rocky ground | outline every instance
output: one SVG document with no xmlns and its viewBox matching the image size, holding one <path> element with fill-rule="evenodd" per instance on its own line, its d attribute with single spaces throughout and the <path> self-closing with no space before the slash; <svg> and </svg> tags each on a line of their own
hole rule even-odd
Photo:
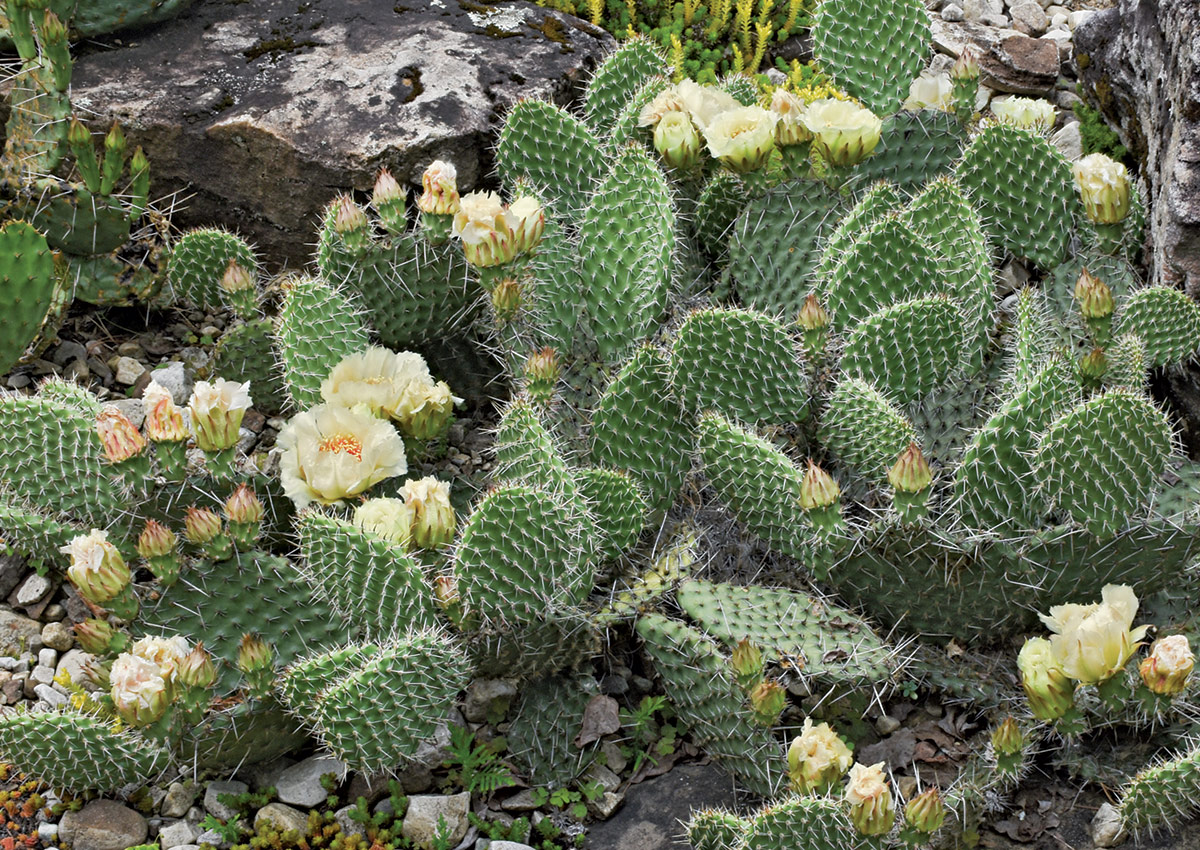
<svg viewBox="0 0 1200 850">
<path fill-rule="evenodd" d="M 527 94 L 565 100 L 611 41 L 596 30 L 571 24 L 562 40 L 546 39 L 546 13 L 528 5 L 487 21 L 522 36 L 492 40 L 507 57 L 480 70 L 478 43 L 464 44 L 463 67 L 427 67 L 420 38 L 389 30 L 355 46 L 344 38 L 362 20 L 337 19 L 329 4 L 261 3 L 261 22 L 237 17 L 236 3 L 214 0 L 150 37 L 124 37 L 128 50 L 86 52 L 79 65 L 75 92 L 103 124 L 115 113 L 130 123 L 132 139 L 149 147 L 165 190 L 195 196 L 183 222 L 222 222 L 255 236 L 274 267 L 305 263 L 314 218 L 336 188 L 366 188 L 383 161 L 411 179 L 432 151 L 457 150 L 474 168 L 462 169 L 465 190 L 488 173 L 487 140 L 497 127 L 496 110 Z M 281 762 L 245 768 L 234 777 L 169 777 L 124 801 L 94 800 L 63 813 L 51 795 L 41 799 L 16 776 L 6 775 L 0 849 L 70 844 L 79 850 L 115 850 L 156 840 L 163 850 L 193 850 L 198 845 L 229 846 L 229 837 L 209 828 L 217 820 L 303 829 L 313 808 L 350 831 L 358 831 L 350 812 L 360 794 L 376 814 L 394 805 L 386 783 L 348 776 L 332 795 L 324 774 L 342 775 L 341 766 L 327 757 L 302 753 Z M 87 385 L 140 423 L 140 394 L 152 376 L 184 404 L 194 381 L 202 376 L 230 317 L 191 310 L 88 309 L 76 304 L 54 347 L 3 379 L 9 391 L 32 392 L 42 377 L 57 374 Z M 1072 35 L 1105 1 L 932 0 L 937 70 L 944 70 L 967 41 L 987 47 L 980 103 L 1015 94 L 1047 98 L 1061 109 L 1052 139 L 1070 159 L 1081 155 Z M 635 775 L 620 747 L 621 730 L 608 733 L 609 763 L 590 776 L 604 792 L 588 803 L 587 848 L 657 850 L 679 842 L 682 822 L 694 807 L 739 804 L 731 778 L 684 743 Z M 49 709 L 65 703 L 68 691 L 54 680 L 65 671 L 77 677 L 86 660 L 69 627 L 87 614 L 70 586 L 28 570 L 20 558 L 0 557 L 0 711 Z M 948 776 L 987 735 L 983 717 L 918 690 L 874 702 L 858 727 L 862 761 L 887 760 L 904 791 L 916 785 L 916 774 Z M 1008 806 L 994 813 L 981 846 L 1087 850 L 1095 845 L 1088 828 L 1108 789 L 1067 778 L 1047 757 Z M 446 780 L 445 747 L 398 779 L 409 800 L 403 834 L 424 837 L 443 815 L 459 848 L 482 848 L 488 841 L 466 817 L 469 810 L 509 823 L 521 815 L 556 822 L 565 840 L 581 830 L 576 821 L 537 802 L 529 789 L 514 787 L 488 796 L 438 793 Z M 454 425 L 446 455 L 414 471 L 473 486 L 487 470 L 491 406 L 480 396 Z M 615 649 L 595 666 L 604 695 L 630 705 L 655 687 Z M 481 740 L 504 731 L 487 722 L 491 702 L 514 696 L 504 683 L 475 682 L 451 720 L 474 728 Z M 255 410 L 246 417 L 241 448 L 269 469 L 271 448 L 284 421 L 275 410 Z M 408 17 L 396 12 L 368 23 L 381 27 L 464 26 L 468 13 Z M 345 103 L 313 81 L 315 67 L 337 68 L 356 94 Z M 1195 836 L 1138 841 L 1145 848 L 1200 847 Z M 380 155 L 361 145 L 370 121 L 387 140 Z M 305 126 L 301 115 L 323 105 L 334 111 L 321 127 Z M 250 794 L 274 787 L 274 799 L 245 798 L 241 811 L 220 796 Z M 200 63 L 182 91 L 170 80 L 189 62 Z M 246 168 L 255 157 L 285 161 L 280 170 Z M 476 87 L 448 83 L 463 71 L 482 75 Z M 1029 276 L 1018 263 L 1004 269 L 1014 285 Z M 523 843 L 492 841 L 492 850 L 521 850 Z M 173 55 L 171 62 L 139 60 L 139 48 L 149 55 Z M 380 125 L 375 111 L 387 108 L 401 114 Z M 371 102 L 376 89 L 390 92 L 386 105 Z M 281 91 L 298 110 L 279 109 Z M 413 51 L 411 62 L 392 54 L 396 49 Z M 236 75 L 223 61 L 236 56 Z"/>
</svg>

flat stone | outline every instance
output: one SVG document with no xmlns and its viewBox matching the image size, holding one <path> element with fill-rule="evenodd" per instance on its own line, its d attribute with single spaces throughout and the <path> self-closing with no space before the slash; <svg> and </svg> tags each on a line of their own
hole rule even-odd
<svg viewBox="0 0 1200 850">
<path fill-rule="evenodd" d="M 27 570 L 26 560 L 21 556 L 13 554 L 0 554 L 0 598 L 7 597 L 17 586 L 21 581 Z"/>
<path fill-rule="evenodd" d="M 1036 0 L 1020 0 L 1010 6 L 1010 15 L 1015 29 L 1024 34 L 1036 37 L 1045 32 L 1049 26 L 1049 19 L 1042 7 Z"/>
<path fill-rule="evenodd" d="M 89 50 L 84 42 L 75 61 L 71 95 L 95 129 L 105 129 L 119 116 L 131 150 L 141 144 L 152 163 L 155 195 L 183 190 L 190 199 L 171 219 L 176 226 L 223 223 L 251 239 L 272 265 L 305 266 L 323 207 L 340 191 L 371 189 L 379 166 L 386 164 L 400 181 L 418 185 L 425 166 L 438 157 L 456 164 L 460 191 L 470 191 L 492 168 L 490 153 L 503 111 L 521 98 L 539 97 L 567 105 L 615 40 L 584 21 L 520 1 L 495 8 L 459 3 L 347 3 L 342 0 L 260 0 L 254 3 L 202 3 L 117 49 Z"/>
<path fill-rule="evenodd" d="M 40 575 L 36 573 L 31 573 L 20 586 L 17 590 L 14 599 L 14 604 L 21 607 L 32 606 L 44 599 L 46 595 L 50 593 L 53 587 L 53 583 L 49 577 Z"/>
<path fill-rule="evenodd" d="M 48 647 L 44 647 L 37 653 L 38 665 L 53 668 L 57 665 L 58 653 L 53 649 Z"/>
<path fill-rule="evenodd" d="M 519 812 L 530 811 L 538 808 L 538 806 L 534 801 L 533 793 L 531 789 L 522 789 L 511 796 L 504 799 L 500 804 L 502 809 L 507 812 Z"/>
<path fill-rule="evenodd" d="M 306 833 L 308 818 L 307 814 L 287 805 L 279 803 L 271 803 L 259 810 L 254 819 L 254 827 L 258 827 L 263 823 L 272 823 L 280 832 L 292 830 L 298 832 L 302 835 Z"/>
<path fill-rule="evenodd" d="M 68 697 L 50 685 L 40 684 L 34 687 L 35 696 L 53 709 L 57 709 L 65 706 L 68 702 Z"/>
<path fill-rule="evenodd" d="M 175 404 L 183 406 L 188 403 L 194 384 L 182 362 L 172 361 L 155 368 L 151 373 L 152 379 L 159 384 L 170 393 Z"/>
<path fill-rule="evenodd" d="M 502 840 L 500 841 L 489 841 L 486 846 L 487 850 L 535 850 L 529 845 L 516 842 Z"/>
<path fill-rule="evenodd" d="M 1050 143 L 1058 148 L 1069 161 L 1075 161 L 1083 157 L 1082 141 L 1079 121 L 1071 121 L 1050 136 Z"/>
<path fill-rule="evenodd" d="M 508 702 L 518 694 L 514 683 L 500 679 L 476 679 L 468 686 L 463 706 L 464 717 L 470 722 L 479 723 L 486 721 L 493 706 L 499 706 L 502 702 L 506 707 Z"/>
<path fill-rule="evenodd" d="M 185 820 L 180 820 L 160 828 L 158 836 L 160 847 L 165 850 L 193 844 L 200 833 L 199 829 Z"/>
<path fill-rule="evenodd" d="M 62 621 L 54 621 L 46 624 L 41 631 L 41 638 L 46 647 L 58 652 L 65 652 L 71 649 L 74 644 L 74 634 Z"/>
<path fill-rule="evenodd" d="M 332 774 L 340 782 L 346 771 L 346 765 L 332 756 L 313 756 L 282 770 L 271 784 L 276 787 L 279 800 L 286 804 L 307 808 L 316 807 L 325 801 L 330 794 L 321 784 L 321 777 L 326 774 Z"/>
<path fill-rule="evenodd" d="M 147 371 L 144 365 L 135 359 L 130 357 L 119 357 L 116 361 L 114 372 L 116 381 L 126 386 L 131 386 Z"/>
<path fill-rule="evenodd" d="M 145 419 L 145 411 L 144 404 L 141 398 L 125 398 L 106 402 L 106 406 L 110 405 L 117 408 L 120 412 L 128 418 L 134 426 L 140 429 L 144 423 Z"/>
<path fill-rule="evenodd" d="M 101 799 L 90 802 L 77 812 L 66 812 L 59 824 L 59 839 L 71 845 L 72 850 L 122 850 L 143 843 L 148 835 L 148 823 L 141 814 L 115 801 Z"/>
<path fill-rule="evenodd" d="M 587 850 L 675 850 L 675 838 L 681 831 L 680 824 L 687 821 L 695 809 L 723 806 L 732 809 L 736 801 L 734 783 L 730 776 L 715 764 L 701 765 L 688 764 L 677 766 L 664 775 L 630 787 L 623 807 L 610 818 L 589 828 Z"/>
<path fill-rule="evenodd" d="M 989 27 L 967 22 L 953 23 L 935 17 L 931 21 L 934 47 L 940 52 L 956 58 L 968 44 L 976 46 L 980 54 L 981 84 L 997 91 L 1016 94 L 1044 96 L 1051 94 L 1059 77 L 1060 59 L 1057 45 L 1042 39 L 1034 38 L 1012 31 L 1006 33 Z"/>
<path fill-rule="evenodd" d="M 443 822 L 448 833 L 449 845 L 454 847 L 465 837 L 469 825 L 467 814 L 470 808 L 470 794 L 466 792 L 454 795 L 417 795 L 409 798 L 409 806 L 404 818 L 401 829 L 403 835 L 419 845 L 427 845 L 439 831 L 439 821 Z"/>
<path fill-rule="evenodd" d="M 942 20 L 950 22 L 959 22 L 964 20 L 964 11 L 958 4 L 950 3 L 943 8 L 940 13 Z"/>
<path fill-rule="evenodd" d="M 587 803 L 587 809 L 594 816 L 603 820 L 610 818 L 625 801 L 625 793 L 616 791 L 606 791 L 598 798 Z"/>
<path fill-rule="evenodd" d="M 240 813 L 238 809 L 221 802 L 218 797 L 225 794 L 234 795 L 244 794 L 249 790 L 249 786 L 244 782 L 233 780 L 226 781 L 213 781 L 209 783 L 205 791 L 203 802 L 204 808 L 215 817 L 223 821 L 227 821 Z"/>
</svg>

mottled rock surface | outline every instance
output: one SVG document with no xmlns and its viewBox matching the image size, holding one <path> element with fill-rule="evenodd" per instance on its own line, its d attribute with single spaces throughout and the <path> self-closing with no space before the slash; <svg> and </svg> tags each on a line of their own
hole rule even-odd
<svg viewBox="0 0 1200 850">
<path fill-rule="evenodd" d="M 322 207 L 341 190 L 369 190 L 379 167 L 387 165 L 399 179 L 418 184 L 423 170 L 433 158 L 449 159 L 458 167 L 460 189 L 470 190 L 491 171 L 490 151 L 505 109 L 525 96 L 565 103 L 574 97 L 614 40 L 588 23 L 522 2 L 493 6 L 467 0 L 385 3 L 362 0 L 255 0 L 206 0 L 175 20 L 123 37 L 121 50 L 81 48 L 71 91 L 77 109 L 98 131 L 119 117 L 132 146 L 142 144 L 151 160 L 154 196 L 175 192 L 189 199 L 173 219 L 178 226 L 223 223 L 254 241 L 273 265 L 307 263 Z"/>
</svg>

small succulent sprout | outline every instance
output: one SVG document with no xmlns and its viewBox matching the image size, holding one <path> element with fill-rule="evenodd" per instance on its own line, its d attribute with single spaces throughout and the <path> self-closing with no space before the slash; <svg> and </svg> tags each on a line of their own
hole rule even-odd
<svg viewBox="0 0 1200 850">
<path fill-rule="evenodd" d="M 258 635 L 253 633 L 244 633 L 239 644 L 236 662 L 237 667 L 245 676 L 248 694 L 252 697 L 261 699 L 270 695 L 272 682 L 274 675 L 274 649 Z"/>
<path fill-rule="evenodd" d="M 815 294 L 810 293 L 806 297 L 797 317 L 797 324 L 800 328 L 802 333 L 801 342 L 805 351 L 810 358 L 817 359 L 824 353 L 828 342 L 828 329 L 830 325 L 830 318 L 828 313 L 822 305 Z"/>
<path fill-rule="evenodd" d="M 1074 706 L 1074 686 L 1055 658 L 1050 641 L 1036 636 L 1027 640 L 1018 655 L 1017 661 L 1021 682 L 1034 717 L 1039 720 L 1049 722 L 1063 718 Z"/>
<path fill-rule="evenodd" d="M 1102 601 L 1089 605 L 1067 604 L 1052 607 L 1048 615 L 1039 615 L 1044 624 L 1054 633 L 1049 642 L 1055 659 L 1066 675 L 1082 684 L 1100 684 L 1119 673 L 1137 649 L 1149 628 L 1147 624 L 1133 629 L 1132 623 L 1139 606 L 1136 595 L 1129 586 L 1108 584 L 1102 588 Z"/>
<path fill-rule="evenodd" d="M 929 495 L 933 478 L 932 472 L 919 446 L 914 442 L 910 442 L 887 473 L 887 479 L 893 490 L 894 505 L 901 518 L 908 522 L 925 515 Z"/>
<path fill-rule="evenodd" d="M 384 228 L 389 234 L 396 235 L 402 234 L 407 228 L 406 207 L 406 192 L 388 169 L 385 167 L 380 169 L 373 187 L 372 200 L 371 204 L 375 209 Z"/>
<path fill-rule="evenodd" d="M 210 454 L 232 449 L 238 444 L 239 430 L 246 411 L 251 405 L 248 382 L 240 383 L 218 378 L 214 382 L 196 381 L 189 403 L 192 430 L 197 447 Z"/>
<path fill-rule="evenodd" d="M 764 679 L 751 689 L 748 695 L 753 713 L 754 722 L 761 726 L 768 727 L 775 726 L 787 704 L 787 691 L 776 681 L 772 679 Z"/>
<path fill-rule="evenodd" d="M 850 768 L 849 779 L 844 798 L 850 807 L 850 819 L 860 834 L 869 836 L 884 835 L 891 831 L 896 819 L 895 805 L 883 771 L 884 761 L 871 766 L 856 763 Z"/>
<path fill-rule="evenodd" d="M 490 294 L 494 314 L 498 322 L 505 323 L 513 320 L 517 315 L 522 302 L 522 285 L 512 276 L 500 279 L 492 289 Z"/>
<path fill-rule="evenodd" d="M 260 531 L 265 511 L 262 503 L 253 490 L 245 483 L 241 483 L 226 500 L 224 507 L 230 535 L 238 549 L 246 552 L 254 546 Z"/>
<path fill-rule="evenodd" d="M 909 93 L 902 106 L 904 110 L 912 111 L 927 110 L 949 111 L 954 108 L 954 89 L 951 77 L 946 73 L 934 73 L 928 70 L 922 72 L 910 85 Z"/>
<path fill-rule="evenodd" d="M 354 252 L 364 252 L 369 248 L 371 240 L 371 231 L 369 219 L 361 207 L 348 195 L 339 195 L 332 203 L 332 223 L 333 229 L 347 249 Z"/>
<path fill-rule="evenodd" d="M 164 587 L 171 587 L 178 579 L 182 564 L 177 549 L 178 539 L 173 530 L 149 518 L 136 543 L 137 552 L 146 562 L 147 566 Z"/>
<path fill-rule="evenodd" d="M 321 405 L 294 416 L 280 433 L 276 443 L 282 451 L 280 465 L 281 486 L 299 510 L 315 501 L 324 504 L 332 504 L 361 493 L 385 479 L 404 474 L 408 470 L 403 440 L 392 426 L 368 413 L 332 405 Z"/>
<path fill-rule="evenodd" d="M 557 352 L 554 348 L 546 346 L 530 355 L 525 364 L 524 371 L 527 391 L 531 399 L 542 404 L 548 404 L 553 397 L 561 374 L 561 369 Z"/>
<path fill-rule="evenodd" d="M 993 101 L 990 105 L 993 114 L 999 122 L 1041 133 L 1048 132 L 1056 120 L 1056 108 L 1046 100 L 1020 97 L 1009 97 L 1004 99 Z"/>
<path fill-rule="evenodd" d="M 947 814 L 945 805 L 937 788 L 930 788 L 908 801 L 904 811 L 905 822 L 908 827 L 918 833 L 926 835 L 934 833 L 944 824 Z"/>
<path fill-rule="evenodd" d="M 813 726 L 811 718 L 806 718 L 802 727 L 801 734 L 793 739 L 787 753 L 788 773 L 792 789 L 803 795 L 823 792 L 842 778 L 853 763 L 852 752 L 826 722 Z"/>
<path fill-rule="evenodd" d="M 67 134 L 67 141 L 76 162 L 76 167 L 88 191 L 93 194 L 99 194 L 101 179 L 99 162 L 97 159 L 90 130 L 76 118 L 72 117 Z"/>
<path fill-rule="evenodd" d="M 75 624 L 73 628 L 77 642 L 83 651 L 96 656 L 114 656 L 126 650 L 129 641 L 128 635 L 110 625 L 107 621 L 95 618 L 90 618 Z"/>
<path fill-rule="evenodd" d="M 507 209 L 507 215 L 514 220 L 513 227 L 515 252 L 518 256 L 532 252 L 541 241 L 545 227 L 545 212 L 539 201 L 530 194 L 517 198 Z"/>
<path fill-rule="evenodd" d="M 701 163 L 703 156 L 704 144 L 698 131 L 686 112 L 673 110 L 666 113 L 654 128 L 653 143 L 663 162 L 669 168 L 683 172 L 690 171 Z"/>
<path fill-rule="evenodd" d="M 365 532 L 378 536 L 392 543 L 406 548 L 410 547 L 412 540 L 413 509 L 402 499 L 394 498 L 372 498 L 365 501 L 354 510 L 353 523 Z"/>
<path fill-rule="evenodd" d="M 132 574 L 117 548 L 108 540 L 106 531 L 93 529 L 86 535 L 78 535 L 59 551 L 70 556 L 71 564 L 67 571 L 68 578 L 75 585 L 83 599 L 93 605 L 104 609 L 119 619 L 128 621 L 136 617 L 139 605 L 131 586 Z"/>
<path fill-rule="evenodd" d="M 736 680 L 739 686 L 749 692 L 762 680 L 764 669 L 764 659 L 762 651 L 758 646 L 750 642 L 749 638 L 743 638 L 733 649 L 730 658 L 730 663 Z"/>
<path fill-rule="evenodd" d="M 210 509 L 191 506 L 186 510 L 184 536 L 187 541 L 201 550 L 205 556 L 218 561 L 228 559 L 232 554 L 232 544 L 230 538 L 225 534 L 221 517 Z"/>
<path fill-rule="evenodd" d="M 1129 211 L 1131 184 L 1126 166 L 1101 153 L 1093 153 L 1078 160 L 1072 166 L 1072 171 L 1086 214 L 1095 224 L 1106 225 L 1117 224 L 1124 220 Z"/>
<path fill-rule="evenodd" d="M 171 703 L 171 692 L 170 683 L 157 663 L 132 653 L 126 653 L 118 656 L 113 663 L 109 676 L 111 696 L 114 708 L 123 721 L 133 727 L 144 728 L 152 725 L 164 717 Z"/>
<path fill-rule="evenodd" d="M 457 172 L 453 164 L 438 159 L 427 167 L 422 176 L 423 192 L 416 203 L 421 213 L 443 216 L 454 215 L 459 211 L 460 199 L 456 182 Z"/>
<path fill-rule="evenodd" d="M 1186 635 L 1177 634 L 1158 639 L 1152 646 L 1149 655 L 1140 663 L 1139 672 L 1143 683 L 1152 692 L 1161 696 L 1173 697 L 1183 693 L 1186 688 L 1195 663 L 1195 659 Z"/>
<path fill-rule="evenodd" d="M 772 112 L 757 106 L 739 106 L 720 113 L 702 128 L 710 154 L 734 172 L 741 173 L 756 171 L 765 165 L 775 145 L 775 125 L 778 119 Z"/>
<path fill-rule="evenodd" d="M 431 549 L 446 545 L 453 540 L 456 526 L 456 517 L 450 498 L 450 484 L 430 476 L 421 479 L 406 481 L 400 493 L 412 513 L 412 545 L 421 549 Z"/>
<path fill-rule="evenodd" d="M 148 444 L 131 420 L 115 406 L 107 406 L 101 410 L 96 419 L 96 427 L 107 458 L 114 464 L 124 463 L 140 455 Z"/>
<path fill-rule="evenodd" d="M 236 258 L 231 258 L 228 263 L 219 283 L 221 289 L 226 295 L 230 304 L 238 315 L 244 319 L 250 318 L 257 313 L 257 292 L 255 282 L 249 271 L 239 264 Z"/>
<path fill-rule="evenodd" d="M 813 146 L 831 166 L 846 167 L 857 164 L 873 153 L 880 140 L 882 132 L 882 120 L 869 110 L 850 102 L 833 99 L 822 99 L 810 103 L 804 115 L 803 123 L 814 136 Z"/>
</svg>

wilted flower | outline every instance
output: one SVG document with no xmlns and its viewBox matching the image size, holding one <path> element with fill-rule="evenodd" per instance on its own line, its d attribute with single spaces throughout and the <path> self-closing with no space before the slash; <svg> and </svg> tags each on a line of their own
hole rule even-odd
<svg viewBox="0 0 1200 850">
<path fill-rule="evenodd" d="M 1139 670 L 1143 682 L 1149 690 L 1159 695 L 1174 696 L 1184 692 L 1195 662 L 1187 637 L 1181 634 L 1177 634 L 1161 638 L 1152 645 L 1150 654 L 1142 661 Z"/>
<path fill-rule="evenodd" d="M 239 431 L 245 412 L 252 405 L 249 393 L 249 382 L 238 383 L 219 378 L 214 382 L 200 381 L 196 382 L 189 404 L 191 423 L 197 446 L 207 452 L 217 452 L 237 446 Z"/>
<path fill-rule="evenodd" d="M 146 414 L 144 425 L 148 436 L 155 442 L 179 442 L 187 439 L 188 432 L 183 420 L 182 411 L 175 403 L 169 391 L 156 382 L 152 381 L 143 392 L 143 403 Z"/>
<path fill-rule="evenodd" d="M 456 523 L 455 513 L 450 501 L 450 484 L 431 476 L 416 480 L 405 481 L 401 494 L 412 513 L 412 544 L 419 548 L 436 548 L 453 540 Z"/>
<path fill-rule="evenodd" d="M 802 121 L 808 107 L 807 101 L 779 87 L 773 93 L 770 106 L 771 111 L 777 116 L 777 123 L 775 127 L 775 142 L 781 147 L 801 144 L 811 140 L 812 135 Z"/>
<path fill-rule="evenodd" d="M 816 792 L 839 780 L 853 764 L 852 752 L 826 722 L 814 727 L 810 718 L 806 718 L 800 735 L 793 739 L 787 754 L 789 778 L 794 789 L 803 795 Z"/>
<path fill-rule="evenodd" d="M 181 635 L 170 638 L 160 637 L 144 637 L 133 643 L 129 650 L 130 654 L 154 663 L 159 667 L 162 677 L 168 681 L 174 677 L 179 666 L 191 651 L 188 642 Z"/>
<path fill-rule="evenodd" d="M 683 170 L 691 169 L 699 163 L 703 152 L 703 144 L 694 124 L 686 112 L 671 111 L 664 114 L 654 130 L 653 141 L 655 148 L 666 165 L 672 169 Z"/>
<path fill-rule="evenodd" d="M 1130 180 L 1125 166 L 1101 153 L 1093 153 L 1072 164 L 1072 170 L 1086 213 L 1092 221 L 1101 224 L 1115 224 L 1121 222 L 1128 214 L 1130 203 Z"/>
<path fill-rule="evenodd" d="M 366 532 L 376 535 L 396 544 L 407 547 L 410 543 L 412 538 L 413 510 L 401 499 L 393 498 L 370 498 L 356 508 L 353 517 L 354 524 Z"/>
<path fill-rule="evenodd" d="M 860 162 L 873 152 L 879 141 L 882 130 L 882 121 L 872 112 L 847 101 L 824 99 L 812 102 L 804 114 L 803 123 L 814 136 L 813 145 L 830 164 L 836 166 L 850 166 Z"/>
<path fill-rule="evenodd" d="M 869 767 L 856 763 L 850 768 L 849 781 L 844 797 L 850 806 L 850 818 L 862 835 L 884 835 L 890 831 L 895 821 L 895 807 L 883 770 L 884 762 Z"/>
<path fill-rule="evenodd" d="M 1056 634 L 1049 640 L 1054 656 L 1066 675 L 1084 684 L 1099 684 L 1120 671 L 1137 648 L 1148 629 L 1148 625 L 1132 629 L 1132 622 L 1138 608 L 1138 601 L 1131 588 L 1123 585 L 1105 585 L 1102 589 L 1102 602 L 1090 605 L 1067 604 L 1053 607 L 1048 615 L 1039 615 L 1047 627 Z"/>
<path fill-rule="evenodd" d="M 459 211 L 460 199 L 456 183 L 456 167 L 452 164 L 438 159 L 427 167 L 422 176 L 423 192 L 417 202 L 418 208 L 425 213 L 439 215 L 453 215 Z"/>
<path fill-rule="evenodd" d="M 284 428 L 276 441 L 281 450 L 281 483 L 285 492 L 300 509 L 314 501 L 329 504 L 360 493 L 382 480 L 405 473 L 407 469 L 403 440 L 390 425 L 367 414 L 336 406 L 322 405 L 296 415 Z"/>
<path fill-rule="evenodd" d="M 902 106 L 904 110 L 915 111 L 926 109 L 949 111 L 953 109 L 953 86 L 949 74 L 924 71 L 910 84 L 910 91 Z"/>
<path fill-rule="evenodd" d="M 1048 131 L 1054 124 L 1056 117 L 1055 107 L 1045 100 L 1017 97 L 1010 97 L 1005 99 L 993 101 L 990 105 L 991 110 L 999 121 L 1015 126 L 1042 132 Z"/>
<path fill-rule="evenodd" d="M 769 111 L 757 106 L 739 106 L 722 112 L 714 117 L 703 129 L 709 152 L 734 171 L 745 172 L 756 170 L 764 165 L 774 147 L 774 136 L 777 117 Z"/>
<path fill-rule="evenodd" d="M 1038 720 L 1051 721 L 1061 718 L 1073 707 L 1074 686 L 1059 665 L 1052 650 L 1050 642 L 1044 638 L 1029 638 L 1023 646 L 1017 660 L 1021 681 L 1034 716 Z"/>
<path fill-rule="evenodd" d="M 366 406 L 376 415 L 387 413 L 396 407 L 405 388 L 412 382 L 430 382 L 431 378 L 426 362 L 419 354 L 408 352 L 397 353 L 383 347 L 373 346 L 364 351 L 346 357 L 336 365 L 321 385 L 321 396 L 328 404 L 350 408 L 361 404 Z"/>
<path fill-rule="evenodd" d="M 69 578 L 85 599 L 95 605 L 102 606 L 115 598 L 130 586 L 132 576 L 120 553 L 113 544 L 108 541 L 106 531 L 93 529 L 86 535 L 79 535 L 72 539 L 69 544 L 59 550 L 71 557 L 72 562 L 67 572 Z"/>
<path fill-rule="evenodd" d="M 111 694 L 115 708 L 123 720 L 133 726 L 144 727 L 156 722 L 165 714 L 170 702 L 170 692 L 168 684 L 157 663 L 133 654 L 121 654 L 113 663 L 110 675 Z"/>
<path fill-rule="evenodd" d="M 101 410 L 96 419 L 96 427 L 106 455 L 111 462 L 118 463 L 131 459 L 141 453 L 146 445 L 146 441 L 133 423 L 116 406 L 107 406 Z"/>
</svg>

